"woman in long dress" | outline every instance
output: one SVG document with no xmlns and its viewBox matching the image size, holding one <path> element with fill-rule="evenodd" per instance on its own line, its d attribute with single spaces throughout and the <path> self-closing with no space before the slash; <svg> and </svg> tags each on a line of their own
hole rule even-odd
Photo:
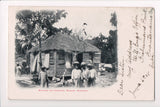
<svg viewBox="0 0 160 107">
<path fill-rule="evenodd" d="M 18 64 L 17 63 L 16 72 L 16 76 L 21 76 L 21 69 L 22 69 L 20 65 Z"/>
<path fill-rule="evenodd" d="M 41 71 L 39 75 L 39 79 L 41 84 L 41 87 L 48 87 L 48 81 L 49 83 L 48 79 L 47 70 L 44 66 L 43 68 L 42 66 Z"/>
</svg>

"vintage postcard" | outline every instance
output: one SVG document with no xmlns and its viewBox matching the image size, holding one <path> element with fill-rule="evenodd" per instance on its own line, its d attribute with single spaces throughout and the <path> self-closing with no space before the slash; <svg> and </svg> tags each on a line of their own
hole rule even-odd
<svg viewBox="0 0 160 107">
<path fill-rule="evenodd" d="M 30 7 L 20 6 L 9 6 L 8 11 L 8 30 L 9 46 L 8 86 L 8 98 L 11 100 L 76 100 L 154 100 L 154 42 L 154 18 L 155 20 L 154 12 L 154 8 L 150 7 L 73 7 L 52 7 L 34 6 Z"/>
</svg>

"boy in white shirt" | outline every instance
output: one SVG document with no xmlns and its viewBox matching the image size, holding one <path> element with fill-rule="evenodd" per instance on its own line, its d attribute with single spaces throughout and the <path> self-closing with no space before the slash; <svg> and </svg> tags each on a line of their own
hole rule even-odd
<svg viewBox="0 0 160 107">
<path fill-rule="evenodd" d="M 75 86 L 76 87 L 80 87 L 80 83 L 81 71 L 78 67 L 79 64 L 76 60 L 73 64 L 74 68 L 72 71 L 71 78 Z"/>
</svg>

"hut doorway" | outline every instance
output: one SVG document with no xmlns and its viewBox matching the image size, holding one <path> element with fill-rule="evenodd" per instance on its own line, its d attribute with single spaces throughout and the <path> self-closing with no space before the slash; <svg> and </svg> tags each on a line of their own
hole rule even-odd
<svg viewBox="0 0 160 107">
<path fill-rule="evenodd" d="M 77 61 L 81 64 L 81 63 L 83 60 L 83 55 L 84 54 L 81 53 L 77 54 L 76 59 L 77 57 Z"/>
</svg>

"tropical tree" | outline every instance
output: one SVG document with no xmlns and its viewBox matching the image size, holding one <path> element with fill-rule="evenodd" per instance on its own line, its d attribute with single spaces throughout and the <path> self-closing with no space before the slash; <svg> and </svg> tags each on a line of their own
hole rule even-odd
<svg viewBox="0 0 160 107">
<path fill-rule="evenodd" d="M 18 54 L 20 54 L 25 55 L 27 50 L 31 49 L 34 46 L 38 44 L 41 45 L 41 41 L 42 41 L 51 36 L 59 31 L 59 29 L 55 27 L 54 28 L 54 23 L 58 22 L 61 18 L 65 18 L 67 14 L 68 13 L 64 11 L 66 10 L 44 10 L 38 11 L 24 10 L 20 10 L 16 15 L 17 22 L 16 25 L 15 30 L 16 28 L 16 50 Z M 19 45 L 21 46 L 18 46 Z"/>
<path fill-rule="evenodd" d="M 111 14 L 111 17 L 110 21 L 111 25 L 115 27 L 116 29 L 114 30 L 111 29 L 109 32 L 109 33 L 108 37 L 107 37 L 100 33 L 99 36 L 96 37 L 92 39 L 92 44 L 99 48 L 101 51 L 101 62 L 104 63 L 110 63 L 114 65 L 114 66 L 118 66 L 113 64 L 117 64 L 117 17 L 116 13 L 115 12 Z"/>
<path fill-rule="evenodd" d="M 114 71 L 117 73 L 118 69 L 118 52 L 117 48 L 118 50 L 117 45 L 118 40 L 117 37 L 118 39 L 117 30 L 117 22 L 118 24 L 117 19 L 117 14 L 115 12 L 111 14 L 111 18 L 110 21 L 113 27 L 114 25 L 115 29 L 116 30 L 110 30 L 109 33 L 110 34 L 108 40 L 108 45 L 109 43 L 108 48 L 111 47 L 113 47 L 109 49 L 111 49 L 112 60 L 113 70 Z"/>
<path fill-rule="evenodd" d="M 117 30 L 117 16 L 115 12 L 113 13 L 111 13 L 111 17 L 110 21 L 112 26 L 116 27 Z"/>
<path fill-rule="evenodd" d="M 117 58 L 117 54 L 118 56 L 117 51 L 117 16 L 115 12 L 111 14 L 111 17 L 110 21 L 113 27 L 114 25 L 115 29 L 116 30 L 110 30 L 109 33 L 110 34 L 108 40 L 108 42 L 110 45 L 111 46 L 107 45 L 110 47 L 112 47 L 111 51 L 112 55 L 113 61 L 112 63 L 116 63 L 118 59 Z"/>
<path fill-rule="evenodd" d="M 92 44 L 94 45 L 101 50 L 101 62 L 104 63 L 108 63 L 109 62 L 108 57 L 109 59 L 109 54 L 110 54 L 107 50 L 108 41 L 107 43 L 108 39 L 107 41 L 107 37 L 106 37 L 101 33 L 100 32 L 99 36 L 96 37 L 92 39 Z"/>
</svg>

